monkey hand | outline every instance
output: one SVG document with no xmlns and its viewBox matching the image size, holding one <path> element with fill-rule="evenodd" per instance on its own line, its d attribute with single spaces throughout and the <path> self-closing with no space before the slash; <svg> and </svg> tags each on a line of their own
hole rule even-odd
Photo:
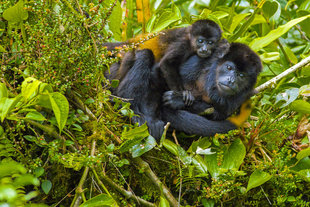
<svg viewBox="0 0 310 207">
<path fill-rule="evenodd" d="M 183 100 L 186 106 L 191 106 L 195 100 L 195 99 L 191 92 L 187 90 L 186 90 L 182 92 L 183 96 Z"/>
<path fill-rule="evenodd" d="M 185 103 L 183 99 L 183 94 L 181 92 L 171 91 L 166 91 L 163 95 L 162 99 L 165 106 L 167 106 L 173 109 L 182 109 L 186 107 Z"/>
</svg>

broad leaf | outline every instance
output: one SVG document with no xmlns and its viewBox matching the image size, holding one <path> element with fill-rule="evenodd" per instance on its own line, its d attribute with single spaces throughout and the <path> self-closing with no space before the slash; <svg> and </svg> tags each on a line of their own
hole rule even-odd
<svg viewBox="0 0 310 207">
<path fill-rule="evenodd" d="M 157 32 L 162 30 L 166 28 L 171 24 L 181 19 L 181 13 L 178 7 L 173 4 L 171 11 L 170 8 L 168 11 L 168 9 L 161 14 L 153 28 L 152 32 Z"/>
<path fill-rule="evenodd" d="M 28 119 L 39 121 L 43 121 L 47 119 L 40 113 L 36 111 L 34 112 L 29 112 L 26 116 L 25 118 Z"/>
<path fill-rule="evenodd" d="M 1 114 L 1 121 L 2 123 L 4 119 L 5 119 L 9 112 L 10 114 L 11 110 L 13 110 L 20 100 L 21 100 L 22 96 L 20 95 L 19 95 L 14 98 L 2 98 L 0 101 L 0 111 L 2 111 Z"/>
<path fill-rule="evenodd" d="M 0 82 L 0 99 L 4 97 L 8 97 L 8 91 L 5 84 Z"/>
<path fill-rule="evenodd" d="M 38 93 L 38 89 L 40 85 L 42 82 L 34 78 L 30 77 L 28 77 L 23 81 L 21 90 L 21 94 L 24 96 L 25 100 L 29 100 L 34 97 Z"/>
<path fill-rule="evenodd" d="M 3 14 L 3 18 L 7 20 L 9 22 L 15 24 L 19 23 L 28 18 L 28 13 L 24 8 L 24 2 L 23 0 L 19 0 L 18 3 L 4 11 Z"/>
<path fill-rule="evenodd" d="M 266 36 L 259 38 L 254 39 L 250 44 L 250 47 L 255 51 L 257 51 L 263 48 L 268 45 L 272 42 L 280 37 L 287 32 L 294 26 L 299 23 L 305 20 L 310 17 L 310 15 L 307 15 L 290 21 L 284 25 L 280 26 L 277 28 L 269 32 Z"/>
<path fill-rule="evenodd" d="M 301 151 L 297 154 L 296 158 L 299 160 L 300 160 L 306 157 L 310 156 L 310 147 L 308 147 L 308 148 Z"/>
<path fill-rule="evenodd" d="M 150 135 L 148 137 L 138 144 L 132 147 L 131 151 L 132 155 L 133 158 L 138 157 L 145 153 L 146 152 L 152 149 L 156 146 L 156 142 L 155 138 Z"/>
<path fill-rule="evenodd" d="M 127 151 L 133 147 L 135 145 L 140 144 L 141 141 L 145 138 L 149 136 L 149 134 L 148 129 L 146 124 L 143 124 L 143 125 L 122 133 L 122 139 L 128 141 L 126 141 L 121 145 L 119 149 L 122 153 Z"/>
<path fill-rule="evenodd" d="M 225 152 L 224 155 L 223 159 L 223 163 L 221 167 L 225 169 L 234 169 L 238 170 L 241 164 L 242 164 L 246 154 L 246 150 L 244 145 L 240 139 L 236 139 L 229 147 Z"/>
<path fill-rule="evenodd" d="M 205 157 L 205 161 L 207 168 L 210 173 L 212 177 L 213 178 L 217 178 L 220 173 L 220 172 L 217 159 L 217 154 L 213 154 L 211 155 L 206 155 Z"/>
<path fill-rule="evenodd" d="M 264 15 L 268 19 L 275 20 L 279 19 L 279 18 L 281 14 L 281 6 L 279 2 L 275 0 L 269 0 L 265 2 L 262 8 Z"/>
<path fill-rule="evenodd" d="M 290 109 L 304 114 L 310 114 L 310 103 L 307 102 L 303 100 L 296 100 L 290 104 Z"/>
<path fill-rule="evenodd" d="M 272 175 L 269 174 L 260 170 L 256 170 L 251 174 L 247 188 L 247 192 L 251 189 L 259 186 L 263 184 L 269 180 L 270 178 L 271 180 Z"/>
<path fill-rule="evenodd" d="M 44 180 L 41 185 L 41 187 L 45 194 L 48 194 L 50 191 L 52 187 L 52 185 L 51 181 L 47 180 Z"/>
<path fill-rule="evenodd" d="M 102 1 L 102 4 L 105 8 L 110 9 L 111 9 L 111 14 L 108 19 L 109 19 L 108 26 L 109 24 L 109 29 L 113 32 L 113 36 L 116 40 L 120 41 L 121 39 L 121 29 L 122 13 L 122 9 L 119 1 L 109 0 L 104 0 L 106 1 Z M 115 2 L 115 5 L 112 9 L 112 6 Z"/>
<path fill-rule="evenodd" d="M 69 104 L 65 96 L 58 92 L 56 92 L 48 94 L 49 96 L 50 101 L 54 114 L 55 115 L 59 130 L 59 132 L 61 132 L 65 125 L 68 117 L 69 109 Z"/>
<path fill-rule="evenodd" d="M 310 182 L 310 169 L 306 169 L 304 170 L 298 171 L 297 174 L 299 174 L 305 181 Z"/>
<path fill-rule="evenodd" d="M 116 201 L 110 196 L 106 194 L 100 194 L 88 200 L 84 203 L 79 206 L 82 207 L 117 207 L 118 205 Z"/>
<path fill-rule="evenodd" d="M 276 103 L 280 101 L 285 101 L 285 103 L 280 107 L 282 108 L 288 105 L 297 99 L 297 98 L 299 94 L 299 89 L 297 88 L 292 88 L 288 89 L 284 92 L 283 93 L 279 93 L 276 97 Z"/>
</svg>

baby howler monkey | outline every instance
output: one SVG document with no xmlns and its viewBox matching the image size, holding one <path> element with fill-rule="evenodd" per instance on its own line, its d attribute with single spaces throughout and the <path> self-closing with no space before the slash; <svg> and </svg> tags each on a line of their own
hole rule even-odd
<svg viewBox="0 0 310 207">
<path fill-rule="evenodd" d="M 167 84 L 169 89 L 175 91 L 183 91 L 184 89 L 179 72 L 179 66 L 191 56 L 195 54 L 202 58 L 210 57 L 216 48 L 221 38 L 222 32 L 218 24 L 210 20 L 198 20 L 188 27 L 182 28 L 169 29 L 159 33 L 159 35 L 151 39 L 145 41 L 139 45 L 138 49 L 150 49 L 154 55 L 155 62 L 159 64 L 160 70 L 164 79 Z M 118 46 L 134 43 L 140 41 L 141 35 L 136 38 L 134 38 L 122 43 L 103 43 L 110 50 Z M 120 63 L 118 73 L 118 78 L 121 80 L 131 67 Z M 130 52 L 124 56 L 133 56 Z"/>
</svg>

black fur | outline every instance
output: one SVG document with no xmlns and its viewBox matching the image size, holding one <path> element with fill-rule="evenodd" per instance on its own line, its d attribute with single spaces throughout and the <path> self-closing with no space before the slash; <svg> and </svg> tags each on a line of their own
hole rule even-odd
<svg viewBox="0 0 310 207">
<path fill-rule="evenodd" d="M 246 45 L 239 43 L 231 43 L 228 53 L 222 58 L 218 59 L 204 59 L 195 55 L 189 58 L 180 68 L 180 75 L 182 78 L 182 82 L 187 90 L 197 90 L 197 86 L 199 83 L 204 87 L 197 92 L 192 92 L 197 100 L 191 106 L 187 107 L 183 100 L 183 95 L 179 93 L 170 91 L 165 93 L 164 97 L 165 103 L 174 109 L 185 109 L 195 113 L 201 113 L 212 105 L 215 110 L 208 118 L 214 120 L 224 120 L 230 116 L 240 107 L 243 102 L 252 96 L 257 77 L 262 68 L 261 62 L 259 56 Z M 236 91 L 228 90 L 232 93 L 222 92 L 219 90 L 218 81 L 220 77 L 228 74 L 228 79 L 233 79 L 235 82 L 227 81 L 227 84 Z M 235 69 L 229 71 L 224 68 L 226 63 L 236 66 Z M 206 96 L 210 101 L 204 101 L 202 96 Z M 238 77 L 241 72 L 244 77 Z"/>
</svg>

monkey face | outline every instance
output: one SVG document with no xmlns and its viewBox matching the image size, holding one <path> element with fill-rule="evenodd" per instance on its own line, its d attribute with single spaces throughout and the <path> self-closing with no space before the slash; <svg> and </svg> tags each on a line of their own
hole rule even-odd
<svg viewBox="0 0 310 207">
<path fill-rule="evenodd" d="M 214 37 L 207 38 L 202 36 L 197 36 L 194 43 L 197 55 L 202 58 L 206 58 L 210 56 L 211 56 L 212 53 L 218 40 Z"/>
<path fill-rule="evenodd" d="M 230 61 L 226 61 L 222 64 L 217 67 L 216 72 L 216 86 L 220 94 L 224 96 L 231 96 L 236 94 L 243 90 L 243 88 L 247 85 L 246 82 L 247 82 L 246 73 L 244 72 L 239 71 L 235 63 Z"/>
</svg>

